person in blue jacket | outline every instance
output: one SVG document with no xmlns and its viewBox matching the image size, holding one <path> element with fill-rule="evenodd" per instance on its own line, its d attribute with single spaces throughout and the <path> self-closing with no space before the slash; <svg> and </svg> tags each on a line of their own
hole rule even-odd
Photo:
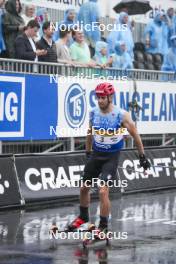
<svg viewBox="0 0 176 264">
<path fill-rule="evenodd" d="M 161 70 L 164 71 L 169 71 L 176 72 L 176 35 L 173 35 L 170 39 L 171 43 L 171 47 L 166 55 L 165 55 L 163 64 Z"/>
<path fill-rule="evenodd" d="M 99 0 L 89 0 L 89 1 L 85 3 L 81 6 L 79 11 L 78 14 L 78 20 L 80 24 L 84 26 L 84 34 L 87 42 L 90 47 L 95 48 L 96 42 L 101 40 L 101 34 L 99 26 L 100 19 L 100 15 L 99 8 L 97 2 Z"/>
<path fill-rule="evenodd" d="M 174 8 L 169 8 L 167 11 L 167 24 L 169 31 L 168 38 L 168 42 L 170 48 L 171 46 L 171 42 L 170 40 L 171 36 L 176 34 L 176 17 L 174 13 Z"/>
<path fill-rule="evenodd" d="M 133 67 L 132 59 L 128 52 L 126 50 L 126 46 L 124 41 L 118 41 L 120 42 L 116 42 L 115 49 L 115 53 L 111 55 L 112 59 L 112 66 L 113 68 L 124 69 L 132 69 Z"/>
<path fill-rule="evenodd" d="M 127 13 L 125 12 L 121 12 L 116 23 L 117 27 L 108 35 L 107 40 L 109 52 L 110 54 L 115 53 L 115 43 L 118 41 L 124 41 L 126 46 L 126 49 L 128 53 L 131 57 L 133 60 L 134 56 L 133 50 L 134 46 L 134 43 L 132 34 L 131 27 L 129 23 L 129 17 Z"/>
<path fill-rule="evenodd" d="M 76 23 L 76 12 L 74 8 L 70 8 L 66 10 L 64 14 L 64 20 L 59 23 L 58 26 L 58 30 L 56 30 L 53 36 L 53 40 L 56 41 L 60 38 L 60 27 L 61 29 L 63 24 L 64 25 L 67 27 L 68 30 L 68 26 L 70 31 Z"/>
<path fill-rule="evenodd" d="M 153 54 L 158 53 L 164 55 L 167 53 L 168 49 L 168 37 L 169 31 L 168 27 L 166 23 L 166 17 L 165 13 L 161 11 L 157 11 L 152 21 L 148 23 L 144 31 L 145 43 L 146 51 Z"/>
<path fill-rule="evenodd" d="M 99 66 L 104 67 L 110 66 L 110 58 L 108 52 L 108 46 L 106 42 L 102 41 L 98 41 L 97 43 L 96 41 L 95 54 L 95 55 L 93 59 L 96 61 Z"/>
</svg>

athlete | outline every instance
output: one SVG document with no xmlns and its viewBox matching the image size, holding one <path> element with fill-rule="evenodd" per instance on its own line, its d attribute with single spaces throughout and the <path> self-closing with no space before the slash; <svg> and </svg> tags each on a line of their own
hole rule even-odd
<svg viewBox="0 0 176 264">
<path fill-rule="evenodd" d="M 68 230 L 73 231 L 80 227 L 83 224 L 89 221 L 89 215 L 88 211 L 90 202 L 90 184 L 88 187 L 88 183 L 92 182 L 93 178 L 98 178 L 104 181 L 104 185 L 99 187 L 100 209 L 100 220 L 98 228 L 100 232 L 104 231 L 107 232 L 108 228 L 108 220 L 110 212 L 110 206 L 108 181 L 117 179 L 117 169 L 120 151 L 123 147 L 123 136 L 120 132 L 122 128 L 126 128 L 129 133 L 133 137 L 139 153 L 140 166 L 146 170 L 150 167 L 150 163 L 146 158 L 144 154 L 144 148 L 141 139 L 133 122 L 128 112 L 116 106 L 112 103 L 115 90 L 112 84 L 104 82 L 98 85 L 95 90 L 98 102 L 98 106 L 90 112 L 90 123 L 86 140 L 86 147 L 87 163 L 84 170 L 83 181 L 83 185 L 80 189 L 80 215 L 68 226 Z"/>
</svg>

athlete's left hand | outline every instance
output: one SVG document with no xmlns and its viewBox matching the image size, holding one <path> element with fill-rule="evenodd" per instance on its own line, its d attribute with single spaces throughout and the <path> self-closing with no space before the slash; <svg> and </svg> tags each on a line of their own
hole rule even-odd
<svg viewBox="0 0 176 264">
<path fill-rule="evenodd" d="M 146 170 L 150 168 L 151 166 L 150 162 L 148 161 L 144 154 L 140 155 L 139 156 L 140 166 L 144 168 L 144 170 Z"/>
</svg>

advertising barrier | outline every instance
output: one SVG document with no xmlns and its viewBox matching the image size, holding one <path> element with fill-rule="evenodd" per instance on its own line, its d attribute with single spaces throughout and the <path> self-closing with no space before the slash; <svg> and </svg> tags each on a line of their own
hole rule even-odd
<svg viewBox="0 0 176 264">
<path fill-rule="evenodd" d="M 16 156 L 16 163 L 17 173 L 19 178 L 21 191 L 26 203 L 34 201 L 48 200 L 53 199 L 61 198 L 65 199 L 73 197 L 78 197 L 79 193 L 80 179 L 83 174 L 85 163 L 85 157 L 83 153 L 73 153 L 69 154 L 58 154 L 42 155 Z M 142 167 L 140 169 L 138 156 L 134 150 L 125 150 L 121 152 L 118 171 L 118 182 L 109 189 L 117 194 L 121 193 L 125 193 L 155 189 L 176 187 L 176 148 L 160 148 L 156 149 L 147 149 L 146 154 L 153 166 L 144 174 Z M 97 185 L 93 189 L 94 194 L 98 194 Z"/>
<path fill-rule="evenodd" d="M 79 188 L 75 186 L 78 186 L 79 180 L 83 171 L 84 167 L 85 160 L 83 160 L 84 155 L 47 155 L 43 156 L 38 155 L 34 156 L 22 156 L 16 157 L 16 164 L 20 185 L 21 190 L 23 195 L 26 202 L 30 202 L 38 200 L 44 200 L 55 199 L 61 197 L 65 198 L 74 196 L 78 196 L 79 192 Z"/>
<path fill-rule="evenodd" d="M 76 197 L 78 198 L 79 193 L 79 189 L 81 185 L 81 181 L 80 181 L 85 165 L 85 154 L 60 155 L 49 155 L 41 156 L 43 155 L 29 156 L 16 156 L 16 166 L 18 174 L 20 185 L 21 191 L 26 203 L 36 201 L 40 201 L 52 199 L 62 198 L 66 200 L 67 198 Z M 110 188 L 110 192 L 119 195 L 120 191 L 120 182 L 117 182 L 118 188 Z M 96 180 L 92 190 L 92 195 L 96 196 L 98 194 Z"/>
<path fill-rule="evenodd" d="M 156 149 L 149 149 L 145 150 L 145 154 L 149 159 L 152 165 L 150 169 L 149 169 L 144 173 L 142 168 L 140 168 L 139 163 L 138 155 L 132 150 L 126 151 L 122 151 L 119 163 L 119 167 L 123 168 L 125 169 L 118 169 L 118 174 L 121 180 L 127 180 L 128 184 L 126 188 L 124 188 L 124 192 L 149 190 L 160 188 L 176 187 L 176 148 L 160 148 Z"/>
<path fill-rule="evenodd" d="M 168 83 L 160 82 L 146 82 L 140 81 L 133 83 L 133 81 L 109 81 L 114 85 L 116 93 L 114 99 L 114 104 L 128 111 L 130 110 L 129 103 L 136 101 L 141 109 L 137 115 L 132 110 L 131 115 L 133 120 L 137 120 L 137 127 L 140 134 L 176 133 L 176 84 L 174 83 L 169 87 Z M 70 81 L 66 82 L 62 85 L 58 85 L 58 122 L 56 127 L 50 127 L 50 133 L 55 134 L 61 137 L 86 136 L 87 130 L 89 123 L 89 113 L 93 108 L 97 106 L 97 102 L 94 90 L 97 84 L 101 83 L 101 80 L 90 80 L 86 86 L 85 80 L 80 80 L 79 83 L 71 83 Z M 57 83 L 62 83 L 59 79 Z"/>
<path fill-rule="evenodd" d="M 55 200 L 66 201 L 73 201 L 73 198 L 77 200 L 79 199 L 79 189 L 81 185 L 81 179 L 86 161 L 84 153 L 69 153 L 59 154 L 33 155 L 16 155 L 13 157 L 0 157 L 0 207 L 17 206 L 31 204 L 34 202 L 47 202 Z M 150 161 L 152 166 L 144 173 L 143 168 L 140 168 L 137 152 L 133 150 L 122 150 L 118 167 L 116 183 L 108 180 L 108 185 L 110 188 L 110 192 L 118 196 L 125 193 L 146 191 L 158 189 L 176 188 L 176 147 L 169 147 L 167 148 L 146 149 L 145 152 Z M 103 182 L 97 182 L 97 178 L 92 189 L 93 196 L 98 196 L 98 191 L 97 186 L 102 186 Z"/>
<path fill-rule="evenodd" d="M 57 84 L 50 84 L 48 76 L 43 76 L 15 74 L 4 74 L 0 76 L 0 140 L 19 140 L 52 139 L 56 138 L 56 136 L 50 136 L 49 129 L 51 125 L 55 125 L 57 121 Z"/>
<path fill-rule="evenodd" d="M 0 160 L 0 207 L 8 206 L 9 205 L 13 206 L 17 206 L 22 204 L 22 198 L 20 192 L 19 186 L 15 169 L 13 156 L 9 157 L 1 157 Z"/>
<path fill-rule="evenodd" d="M 76 81 L 72 78 L 56 78 L 56 76 L 44 76 L 15 74 L 15 76 L 11 74 L 0 75 L 0 140 L 48 140 L 55 139 L 58 137 L 81 137 L 86 136 L 89 123 L 89 113 L 93 108 L 97 106 L 97 100 L 94 92 L 95 86 L 105 80 L 100 79 L 86 79 L 82 78 Z M 176 83 L 160 82 L 146 82 L 140 81 L 136 82 L 123 80 L 108 81 L 113 83 L 116 93 L 114 97 L 114 104 L 130 112 L 133 120 L 137 120 L 136 124 L 140 134 L 164 134 L 175 133 L 176 129 Z M 135 102 L 139 107 L 138 113 L 131 110 L 130 105 Z"/>
</svg>

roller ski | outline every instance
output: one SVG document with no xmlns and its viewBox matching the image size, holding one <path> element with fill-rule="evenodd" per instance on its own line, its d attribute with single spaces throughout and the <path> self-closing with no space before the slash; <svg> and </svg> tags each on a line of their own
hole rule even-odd
<svg viewBox="0 0 176 264">
<path fill-rule="evenodd" d="M 110 242 L 109 241 L 111 237 L 110 234 L 111 233 L 107 231 L 107 228 L 101 229 L 103 228 L 96 228 L 96 227 L 89 233 L 85 233 L 84 237 L 82 242 L 83 248 L 91 247 L 91 245 L 95 245 L 96 244 L 101 245 L 105 243 L 106 246 L 108 246 Z"/>
<path fill-rule="evenodd" d="M 57 225 L 53 224 L 52 227 L 51 227 L 49 232 L 50 236 L 56 237 L 57 234 L 62 233 L 66 233 L 83 232 L 91 232 L 94 228 L 95 230 L 95 225 L 90 223 L 86 222 L 80 218 L 78 216 L 74 221 L 69 224 L 63 229 L 62 230 L 57 227 Z"/>
</svg>

